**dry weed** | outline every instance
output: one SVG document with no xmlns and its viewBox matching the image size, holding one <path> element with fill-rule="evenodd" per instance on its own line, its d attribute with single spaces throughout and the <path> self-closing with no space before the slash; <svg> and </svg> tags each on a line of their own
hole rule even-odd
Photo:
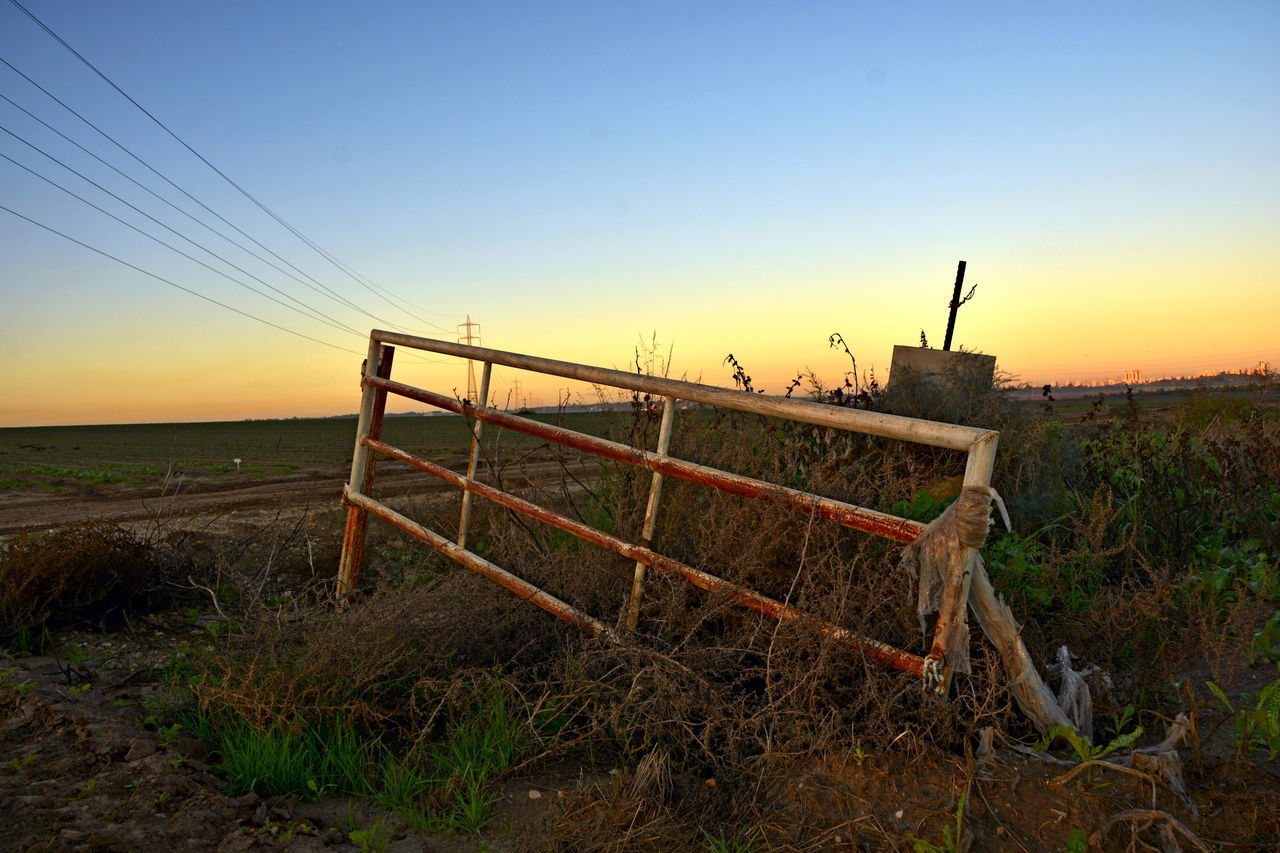
<svg viewBox="0 0 1280 853">
<path fill-rule="evenodd" d="M 164 586 L 173 568 L 151 542 L 145 541 L 121 527 L 103 522 L 93 522 L 47 533 L 23 534 L 8 542 L 0 555 L 0 642 L 40 633 L 46 625 L 57 626 L 82 621 L 101 627 L 121 622 L 127 615 L 149 611 L 171 598 Z"/>
</svg>

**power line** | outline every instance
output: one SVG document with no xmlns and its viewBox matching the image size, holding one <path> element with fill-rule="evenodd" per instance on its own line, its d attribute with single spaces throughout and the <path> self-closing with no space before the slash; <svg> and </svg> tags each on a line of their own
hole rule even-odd
<svg viewBox="0 0 1280 853">
<path fill-rule="evenodd" d="M 390 298 L 379 293 L 355 275 L 349 267 L 301 233 L 218 168 L 145 108 L 17 0 L 9 0 L 12 4 L 122 96 L 192 154 L 278 223 L 363 287 L 420 322 L 443 331 L 448 330 L 418 316 Z"/>
<path fill-rule="evenodd" d="M 0 157 L 21 168 L 116 221 L 203 267 L 273 302 L 311 319 L 319 319 L 256 289 L 209 265 L 131 224 L 0 151 Z M 122 264 L 229 310 L 279 329 L 322 344 L 356 354 L 360 353 L 292 330 L 230 306 L 149 272 L 108 253 L 91 246 L 8 208 L 0 206 L 4 210 Z M 363 333 L 346 326 L 339 324 L 333 327 L 364 337 Z M 445 363 L 441 360 L 416 357 L 412 359 L 424 363 Z"/>
<path fill-rule="evenodd" d="M 112 219 L 197 264 L 277 304 L 294 311 L 311 320 L 319 320 L 326 315 L 315 316 L 273 297 L 219 270 L 128 222 L 31 168 L 0 152 L 0 158 L 6 160 Z M 334 321 L 325 323 L 341 331 L 347 331 L 362 337 L 358 331 Z"/>
<path fill-rule="evenodd" d="M 2 153 L 0 156 L 46 182 L 119 222 L 179 254 L 251 291 L 312 319 L 318 320 L 340 330 L 363 336 L 361 332 L 312 307 L 247 271 L 157 219 L 41 149 L 4 126 L 0 125 L 1 130 L 149 220 L 217 259 L 305 309 L 301 310 L 278 300 L 199 260 L 127 222 L 36 171 Z"/>
<path fill-rule="evenodd" d="M 350 308 L 382 324 L 403 331 L 402 326 L 365 310 L 296 266 L 228 220 L 166 176 L 113 137 L 5 59 L 0 57 L 2 63 L 44 94 L 98 133 L 118 148 L 207 212 L 263 250 L 324 290 L 333 298 Z"/>
<path fill-rule="evenodd" d="M 363 355 L 360 352 L 315 338 L 234 307 L 137 266 L 116 256 L 81 241 L 65 233 L 0 204 L 0 209 L 47 231 L 89 250 L 200 299 L 257 322 L 327 347 L 356 355 Z"/>
<path fill-rule="evenodd" d="M 315 292 L 374 319 L 379 319 L 362 311 L 358 306 L 317 287 L 266 258 L 183 209 L 53 126 L 0 92 L 0 98 L 86 154 L 171 208 L 242 251 Z M 93 126 L 88 120 L 77 114 L 77 117 Z M 0 57 L 0 62 L 8 63 Z M 63 103 L 64 108 L 71 109 Z"/>
<path fill-rule="evenodd" d="M 86 176 L 41 149 L 7 128 L 0 126 L 1 130 L 64 168 L 136 212 L 202 250 L 301 306 L 303 310 L 273 297 L 208 264 L 128 222 L 28 166 L 1 152 L 0 157 L 119 223 L 212 272 L 250 291 L 309 319 L 319 321 L 336 329 L 364 338 L 363 333 L 317 310 L 246 271 L 148 214 Z M 424 363 L 443 363 L 442 360 L 411 356 L 412 360 Z"/>
</svg>

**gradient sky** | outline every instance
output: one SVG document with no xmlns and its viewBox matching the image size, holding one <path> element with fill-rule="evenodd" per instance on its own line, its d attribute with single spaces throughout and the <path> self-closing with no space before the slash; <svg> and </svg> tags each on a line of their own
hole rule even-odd
<svg viewBox="0 0 1280 853">
<path fill-rule="evenodd" d="M 314 242 L 413 307 L 407 313 L 336 269 L 238 194 L 7 2 L 0 2 L 0 55 L 238 227 L 379 320 L 340 305 L 265 266 L 143 193 L 2 100 L 0 124 L 262 279 L 359 331 L 388 324 L 451 340 L 468 312 L 491 347 L 624 368 L 641 338 L 673 347 L 672 374 L 726 385 L 731 351 L 771 393 L 807 367 L 836 383 L 847 364 L 826 342 L 839 330 L 865 366 L 886 370 L 893 344 L 941 343 L 956 260 L 965 259 L 978 296 L 960 312 L 956 342 L 998 356 L 1001 368 L 1033 383 L 1108 377 L 1136 367 L 1149 376 L 1280 362 L 1280 3 L 876 3 L 622 2 L 348 3 L 23 0 L 23 4 L 183 139 Z M 355 410 L 360 356 L 298 338 L 208 304 L 0 211 L 0 425 L 221 419 L 330 414 Z M 362 354 L 363 340 L 280 308 L 123 227 L 1 159 L 0 204 L 240 310 Z M 228 230 L 2 65 L 0 92 L 198 217 Z M 177 239 L 3 132 L 0 151 L 164 239 Z M 407 380 L 446 390 L 466 385 L 459 365 L 403 363 Z M 559 383 L 522 376 L 536 403 L 552 403 Z M 261 289 L 259 284 L 184 243 L 183 249 Z M 500 399 L 513 375 L 500 371 L 493 382 Z"/>
</svg>

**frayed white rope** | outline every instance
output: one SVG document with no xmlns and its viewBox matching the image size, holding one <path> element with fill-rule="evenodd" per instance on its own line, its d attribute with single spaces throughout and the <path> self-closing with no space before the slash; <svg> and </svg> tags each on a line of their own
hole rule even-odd
<svg viewBox="0 0 1280 853">
<path fill-rule="evenodd" d="M 927 525 L 915 541 L 906 546 L 899 564 L 910 574 L 917 585 L 917 612 L 922 632 L 927 632 L 927 617 L 939 610 L 941 593 L 947 577 L 959 577 L 969 570 L 969 548 L 980 549 L 986 541 L 992 522 L 992 504 L 996 504 L 1007 527 L 1011 526 L 1004 502 L 994 488 L 987 486 L 965 486 L 955 501 L 936 519 Z M 947 661 L 955 672 L 969 673 L 968 632 L 966 624 L 953 626 L 945 653 Z"/>
</svg>

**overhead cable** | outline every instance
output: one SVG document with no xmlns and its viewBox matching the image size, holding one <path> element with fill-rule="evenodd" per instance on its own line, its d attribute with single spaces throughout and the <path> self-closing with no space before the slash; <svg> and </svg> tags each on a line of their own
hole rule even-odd
<svg viewBox="0 0 1280 853">
<path fill-rule="evenodd" d="M 445 331 L 449 330 L 420 317 L 368 285 L 354 274 L 352 270 L 331 254 L 319 246 L 287 222 L 207 159 L 131 96 L 17 0 L 9 1 L 56 41 L 164 131 L 265 213 L 361 286 L 383 299 L 394 307 L 424 324 Z"/>
<path fill-rule="evenodd" d="M 259 323 L 330 348 L 361 356 L 360 352 L 310 336 L 232 306 L 144 269 L 107 252 L 90 245 L 54 228 L 16 211 L 0 203 L 0 209 L 45 230 L 80 246 L 193 296 Z"/>
<path fill-rule="evenodd" d="M 333 298 L 355 311 L 398 330 L 404 330 L 401 325 L 369 312 L 304 271 L 247 233 L 162 173 L 98 126 L 5 59 L 0 56 L 0 62 L 16 73 L 44 94 L 98 133 L 118 148 L 207 212 L 263 250 L 324 290 Z"/>
<path fill-rule="evenodd" d="M 61 138 L 174 210 L 242 251 L 313 291 L 346 307 L 377 320 L 380 319 L 365 312 L 356 305 L 328 290 L 322 289 L 277 264 L 200 219 L 155 191 L 36 115 L 1 92 L 2 99 Z M 91 122 L 76 114 L 83 121 L 98 130 Z M 0 62 L 7 64 L 1 57 Z"/>
<path fill-rule="evenodd" d="M 35 170 L 0 152 L 0 156 L 71 196 L 158 243 L 227 279 L 289 309 L 342 331 L 346 331 L 362 337 L 361 332 L 312 307 L 247 271 L 196 241 L 152 216 L 2 125 L 1 130 L 152 222 L 273 291 L 297 304 L 301 309 L 280 301 L 186 253 L 116 216 Z"/>
<path fill-rule="evenodd" d="M 119 223 L 201 266 L 266 299 L 302 315 L 308 319 L 317 320 L 341 331 L 350 332 L 360 336 L 360 332 L 335 322 L 328 322 L 314 315 L 263 292 L 208 264 L 117 216 L 55 181 L 1 152 L 0 158 L 6 160 Z"/>
</svg>

